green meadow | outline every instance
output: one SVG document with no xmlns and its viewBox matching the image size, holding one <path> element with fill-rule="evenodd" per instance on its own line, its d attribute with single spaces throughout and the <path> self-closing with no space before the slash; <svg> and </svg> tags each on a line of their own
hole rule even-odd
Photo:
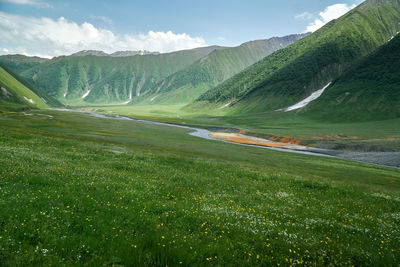
<svg viewBox="0 0 400 267">
<path fill-rule="evenodd" d="M 140 118 L 189 125 L 202 128 L 217 129 L 220 131 L 237 131 L 242 128 L 248 132 L 246 133 L 268 138 L 275 136 L 284 137 L 292 137 L 301 141 L 302 144 L 318 147 L 323 147 L 348 150 L 353 151 L 400 151 L 400 118 L 381 120 L 368 121 L 334 122 L 310 117 L 301 112 L 267 112 L 250 114 L 234 115 L 225 115 L 223 109 L 211 114 L 206 114 L 190 111 L 186 106 L 177 104 L 178 105 L 125 105 L 91 106 L 86 109 L 104 112 L 118 114 Z"/>
<path fill-rule="evenodd" d="M 126 121 L 99 119 L 83 113 L 33 110 L 28 113 L 2 113 L 0 119 L 0 265 L 115 266 L 200 266 L 215 265 L 228 266 L 281 265 L 396 266 L 400 264 L 400 175 L 399 170 L 337 159 L 296 154 L 202 139 L 188 135 L 185 129 Z"/>
</svg>

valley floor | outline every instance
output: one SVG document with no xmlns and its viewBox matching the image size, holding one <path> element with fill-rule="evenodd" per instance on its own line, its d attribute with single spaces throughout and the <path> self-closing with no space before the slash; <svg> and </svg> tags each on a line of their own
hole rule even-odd
<svg viewBox="0 0 400 267">
<path fill-rule="evenodd" d="M 138 265 L 266 265 L 388 265 L 398 265 L 400 261 L 400 194 L 400 175 L 399 170 L 337 159 L 294 154 L 203 139 L 188 135 L 186 129 L 116 120 L 108 120 L 79 113 L 52 111 L 32 111 L 28 113 L 0 114 L 0 261 L 6 265 L 131 265 L 134 261 Z"/>
<path fill-rule="evenodd" d="M 184 105 L 146 105 L 120 106 L 97 106 L 80 109 L 124 115 L 152 120 L 192 126 L 229 134 L 240 133 L 257 138 L 267 139 L 266 142 L 275 142 L 305 146 L 323 150 L 324 154 L 352 160 L 387 166 L 400 167 L 400 119 L 394 119 L 379 121 L 338 123 L 317 121 L 303 116 L 296 113 L 274 112 L 241 116 L 227 116 L 222 113 L 213 115 L 192 113 L 184 109 Z"/>
</svg>

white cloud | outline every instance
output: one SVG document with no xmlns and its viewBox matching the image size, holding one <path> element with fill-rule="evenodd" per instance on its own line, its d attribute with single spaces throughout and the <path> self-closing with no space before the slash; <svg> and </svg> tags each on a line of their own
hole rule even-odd
<svg viewBox="0 0 400 267">
<path fill-rule="evenodd" d="M 49 8 L 53 7 L 49 4 L 43 1 L 39 0 L 0 0 L 0 2 L 4 2 L 9 3 L 23 5 L 28 5 L 35 6 L 43 8 Z"/>
<path fill-rule="evenodd" d="M 319 13 L 319 18 L 315 19 L 313 22 L 308 25 L 306 32 L 313 32 L 317 30 L 323 26 L 327 23 L 334 19 L 336 19 L 347 13 L 347 12 L 356 7 L 356 5 L 339 4 L 335 4 L 335 5 L 328 6 L 325 10 Z"/>
<path fill-rule="evenodd" d="M 10 54 L 18 53 L 21 54 L 43 56 L 48 57 L 71 54 L 80 50 L 100 50 L 110 53 L 120 50 L 144 50 L 164 52 L 168 52 L 205 46 L 207 45 L 204 39 L 200 37 L 192 37 L 184 33 L 180 34 L 176 34 L 170 31 L 166 32 L 160 32 L 150 31 L 144 34 L 130 35 L 127 34 L 122 36 L 118 35 L 107 29 L 98 28 L 91 24 L 86 22 L 79 24 L 61 17 L 56 20 L 48 18 L 42 18 L 26 17 L 0 12 L 0 46 L 4 50 L 0 50 L 0 54 L 4 54 L 6 48 Z"/>
</svg>

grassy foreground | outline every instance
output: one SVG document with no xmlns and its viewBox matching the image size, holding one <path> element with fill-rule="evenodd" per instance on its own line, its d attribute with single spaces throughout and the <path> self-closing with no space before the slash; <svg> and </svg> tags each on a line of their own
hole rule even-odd
<svg viewBox="0 0 400 267">
<path fill-rule="evenodd" d="M 46 111 L 34 111 L 32 117 L 17 113 L 0 115 L 0 265 L 131 265 L 135 266 L 152 265 L 166 266 L 243 265 L 396 265 L 400 265 L 400 175 L 398 170 L 334 159 L 292 154 L 205 140 L 187 135 L 184 129 L 94 118 L 87 115 Z"/>
</svg>

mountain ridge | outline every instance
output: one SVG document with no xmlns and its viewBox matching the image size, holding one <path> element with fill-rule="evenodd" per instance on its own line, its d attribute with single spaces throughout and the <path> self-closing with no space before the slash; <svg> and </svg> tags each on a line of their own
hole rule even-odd
<svg viewBox="0 0 400 267">
<path fill-rule="evenodd" d="M 264 112 L 286 107 L 292 105 L 339 76 L 344 70 L 385 43 L 393 35 L 400 30 L 400 0 L 375 0 L 365 2 L 340 18 L 330 22 L 320 29 L 309 36 L 287 47 L 276 52 L 200 96 L 189 108 L 195 110 L 211 108 L 215 109 L 227 103 L 231 103 L 228 113 Z"/>
<path fill-rule="evenodd" d="M 268 41 L 262 40 L 252 41 L 233 48 L 217 46 L 211 46 L 153 55 L 149 55 L 121 57 L 101 56 L 105 52 L 97 51 L 85 51 L 77 56 L 61 56 L 50 59 L 41 59 L 18 56 L 0 56 L 0 62 L 42 89 L 51 97 L 56 98 L 63 103 L 69 105 L 82 105 L 94 103 L 105 104 L 125 104 L 132 102 L 151 100 L 150 95 L 155 92 L 170 75 L 183 71 L 196 62 L 204 65 L 215 57 L 215 61 L 221 60 L 221 64 L 214 65 L 212 69 L 206 68 L 205 72 L 210 78 L 210 82 L 206 78 L 204 88 L 191 87 L 185 88 L 175 88 L 188 95 L 183 101 L 187 104 L 213 85 L 257 61 L 274 50 L 278 49 L 298 39 L 300 35 L 293 35 L 293 37 L 271 38 L 277 44 L 272 47 L 268 47 Z M 196 69 L 193 73 L 183 72 L 190 75 L 184 79 L 190 83 L 196 80 Z M 180 101 L 183 97 L 172 95 L 172 99 Z M 221 72 L 219 78 L 214 79 L 217 75 L 213 73 Z M 231 53 L 230 57 L 217 56 Z M 209 54 L 218 55 L 208 58 Z"/>
<path fill-rule="evenodd" d="M 139 55 L 143 56 L 144 55 L 157 55 L 161 53 L 159 52 L 152 52 L 145 50 L 132 51 L 130 50 L 122 51 L 118 51 L 111 53 L 107 53 L 100 50 L 82 50 L 69 55 L 70 56 L 101 56 L 120 57 L 126 57 Z"/>
<path fill-rule="evenodd" d="M 149 91 L 148 103 L 170 103 L 173 101 L 189 102 L 194 100 L 208 89 L 213 87 L 242 70 L 248 67 L 271 53 L 303 38 L 309 34 L 294 34 L 281 37 L 274 37 L 266 39 L 249 41 L 237 46 L 213 51 L 204 57 L 195 62 L 190 66 L 173 74 L 162 81 L 156 87 Z"/>
</svg>

